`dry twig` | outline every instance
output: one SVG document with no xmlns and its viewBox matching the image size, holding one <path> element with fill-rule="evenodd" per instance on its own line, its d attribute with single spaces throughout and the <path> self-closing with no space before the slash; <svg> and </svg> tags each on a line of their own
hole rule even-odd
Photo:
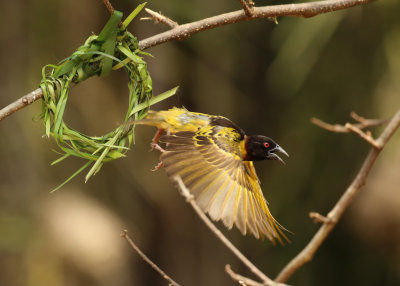
<svg viewBox="0 0 400 286">
<path fill-rule="evenodd" d="M 370 127 L 377 126 L 384 124 L 388 122 L 388 120 L 383 119 L 366 119 L 357 115 L 355 112 L 350 112 L 350 116 L 360 123 L 352 124 L 355 128 L 361 129 L 365 129 Z M 321 119 L 315 118 L 311 118 L 311 122 L 316 125 L 324 129 L 332 132 L 341 133 L 349 133 L 352 131 L 344 125 L 336 124 L 330 124 L 320 120 Z M 354 116 L 358 116 L 358 119 L 363 118 L 362 121 L 356 120 Z"/>
<path fill-rule="evenodd" d="M 182 40 L 202 31 L 215 28 L 221 26 L 256 19 L 274 19 L 281 16 L 312 17 L 324 13 L 331 12 L 365 4 L 376 0 L 326 0 L 307 3 L 291 4 L 257 7 L 253 7 L 251 18 L 247 17 L 243 10 L 236 11 L 215 16 L 194 22 L 177 26 L 173 29 L 150 37 L 139 42 L 139 48 L 143 50 L 167 42 L 174 40 Z M 0 121 L 5 118 L 43 96 L 41 90 L 35 90 L 0 110 Z M 23 98 L 34 99 L 27 104 L 23 102 Z M 37 96 L 31 96 L 34 92 Z M 106 3 L 110 1 L 104 0 Z"/>
<path fill-rule="evenodd" d="M 380 146 L 372 136 L 370 132 L 367 131 L 367 133 L 362 131 L 361 129 L 354 125 L 350 123 L 346 123 L 345 125 L 345 129 L 346 128 L 353 132 L 357 134 L 363 139 L 373 146 L 374 147 L 379 149 L 383 146 Z"/>
<path fill-rule="evenodd" d="M 177 183 L 182 195 L 185 197 L 186 201 L 190 204 L 197 214 L 203 221 L 206 225 L 222 242 L 232 253 L 248 267 L 251 272 L 252 272 L 262 280 L 264 285 L 274 285 L 278 286 L 279 285 L 283 286 L 285 284 L 276 283 L 262 272 L 245 256 L 234 246 L 230 240 L 225 237 L 222 233 L 211 221 L 200 208 L 195 201 L 193 196 L 186 187 L 181 179 L 178 175 L 175 179 Z"/>
<path fill-rule="evenodd" d="M 126 230 L 123 230 L 120 235 L 122 237 L 126 239 L 127 241 L 136 252 L 140 255 L 143 260 L 147 263 L 155 270 L 165 279 L 171 284 L 169 285 L 179 286 L 181 286 L 177 283 L 171 278 L 153 262 L 146 256 L 132 240 L 128 235 Z"/>
<path fill-rule="evenodd" d="M 311 122 L 316 125 L 322 128 L 332 132 L 341 133 L 348 133 L 353 132 L 359 135 L 363 139 L 376 148 L 382 148 L 375 139 L 374 139 L 369 131 L 365 132 L 361 130 L 369 127 L 381 125 L 388 122 L 388 120 L 372 119 L 366 119 L 360 116 L 354 112 L 351 112 L 350 115 L 353 119 L 359 122 L 355 124 L 351 123 L 347 123 L 344 125 L 336 124 L 334 125 L 324 122 L 317 118 L 311 118 Z"/>
<path fill-rule="evenodd" d="M 303 250 L 286 265 L 276 278 L 276 281 L 283 282 L 287 281 L 301 266 L 310 261 L 311 261 L 315 253 L 326 239 L 354 198 L 365 184 L 369 174 L 374 164 L 382 149 L 400 125 L 400 109 L 389 122 L 387 126 L 376 141 L 382 148 L 377 148 L 373 147 L 368 154 L 361 168 L 353 181 L 326 217 L 329 221 L 323 223 L 321 227 Z"/>
<path fill-rule="evenodd" d="M 251 0 L 239 0 L 240 3 L 244 11 L 246 16 L 249 18 L 251 18 L 253 15 L 253 10 L 254 2 Z"/>
<path fill-rule="evenodd" d="M 179 24 L 171 19 L 161 14 L 151 10 L 152 9 L 145 8 L 145 11 L 152 17 L 143 17 L 139 19 L 142 20 L 153 20 L 157 23 L 162 23 L 168 26 L 173 29 L 174 28 L 178 26 L 179 26 Z"/>
<path fill-rule="evenodd" d="M 112 5 L 110 1 L 108 0 L 103 0 L 104 5 L 105 5 L 107 10 L 109 11 L 110 15 L 113 15 L 115 11 L 115 10 Z M 118 25 L 121 29 L 122 26 L 122 24 L 121 20 L 118 24 Z"/>
<path fill-rule="evenodd" d="M 113 15 L 114 13 L 114 9 L 112 5 L 109 0 L 103 0 L 103 2 L 110 14 Z"/>
<path fill-rule="evenodd" d="M 310 212 L 309 215 L 310 218 L 313 219 L 314 223 L 332 223 L 331 219 L 328 218 L 316 212 Z"/>
</svg>

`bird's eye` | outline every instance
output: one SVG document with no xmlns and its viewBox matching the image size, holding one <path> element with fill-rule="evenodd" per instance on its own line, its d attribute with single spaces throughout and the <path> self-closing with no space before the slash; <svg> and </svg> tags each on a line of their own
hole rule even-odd
<svg viewBox="0 0 400 286">
<path fill-rule="evenodd" d="M 267 142 L 265 142 L 264 145 L 265 148 L 269 148 L 270 146 L 271 145 Z"/>
</svg>

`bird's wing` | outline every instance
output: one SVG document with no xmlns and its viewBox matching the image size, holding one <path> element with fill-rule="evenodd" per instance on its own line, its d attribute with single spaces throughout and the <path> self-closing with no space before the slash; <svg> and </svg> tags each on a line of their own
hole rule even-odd
<svg viewBox="0 0 400 286">
<path fill-rule="evenodd" d="M 222 220 L 229 229 L 235 224 L 243 234 L 249 232 L 257 238 L 266 236 L 273 242 L 277 240 L 283 243 L 282 237 L 288 240 L 283 233 L 282 228 L 275 220 L 270 213 L 265 199 L 262 193 L 256 173 L 252 162 L 242 160 L 239 144 L 240 134 L 234 129 L 224 128 L 213 126 L 209 126 L 196 132 L 188 131 L 178 132 L 174 134 L 161 136 L 160 141 L 166 143 L 166 152 L 161 153 L 161 160 L 168 175 L 172 179 L 176 176 L 180 176 L 185 185 L 195 197 L 197 204 L 215 220 Z"/>
</svg>

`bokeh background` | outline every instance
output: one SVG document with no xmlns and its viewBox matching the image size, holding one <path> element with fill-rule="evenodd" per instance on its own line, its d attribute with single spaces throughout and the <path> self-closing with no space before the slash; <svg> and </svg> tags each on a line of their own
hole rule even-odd
<svg viewBox="0 0 400 286">
<path fill-rule="evenodd" d="M 291 243 L 283 247 L 242 235 L 235 229 L 228 231 L 219 223 L 221 230 L 266 274 L 273 278 L 306 244 L 319 227 L 307 217 L 310 210 L 326 214 L 333 206 L 358 171 L 370 147 L 355 135 L 330 133 L 311 124 L 310 117 L 317 117 L 330 123 L 346 123 L 352 110 L 368 118 L 390 118 L 400 106 L 400 1 L 382 0 L 368 5 L 306 19 L 281 16 L 278 26 L 269 20 L 256 20 L 206 31 L 180 42 L 171 42 L 147 50 L 155 57 L 146 57 L 156 95 L 179 84 L 179 94 L 153 108 L 159 110 L 181 105 L 193 111 L 228 116 L 250 134 L 264 134 L 273 138 L 291 154 L 286 166 L 273 162 L 259 162 L 256 167 L 272 212 L 279 222 L 294 233 Z M 83 173 L 54 194 L 48 193 L 85 163 L 74 158 L 53 167 L 49 164 L 58 157 L 53 140 L 42 138 L 43 125 L 33 119 L 41 110 L 37 102 L 0 122 L 0 286 L 69 285 L 167 285 L 165 281 L 140 259 L 119 235 L 125 228 L 143 251 L 178 282 L 184 285 L 235 285 L 223 270 L 228 262 L 236 272 L 251 276 L 249 272 L 207 229 L 169 182 L 163 170 L 156 172 L 149 171 L 158 161 L 157 151 L 149 152 L 149 143 L 155 130 L 148 127 L 137 128 L 136 143 L 126 158 L 106 164 L 98 175 L 85 184 Z M 367 184 L 312 261 L 299 270 L 287 283 L 295 285 L 400 285 L 400 135 L 396 134 L 384 150 L 373 169 Z M 99 32 L 109 16 L 101 0 L 15 0 L 1 1 L 0 78 L 0 108 L 37 88 L 41 78 L 41 67 L 69 56 L 90 34 Z M 106 78 L 92 78 L 72 89 L 65 120 L 74 128 L 92 135 L 102 135 L 122 122 L 127 106 L 127 79 L 121 70 Z M 240 9 L 239 1 L 212 1 L 148 0 L 147 8 L 162 12 L 181 24 L 226 12 Z M 161 24 L 136 20 L 129 28 L 140 40 L 168 29 Z M 128 15 L 140 2 L 131 0 L 112 1 L 115 7 Z M 258 6 L 278 3 L 274 1 L 255 1 Z M 377 136 L 383 127 L 371 129 Z"/>
</svg>

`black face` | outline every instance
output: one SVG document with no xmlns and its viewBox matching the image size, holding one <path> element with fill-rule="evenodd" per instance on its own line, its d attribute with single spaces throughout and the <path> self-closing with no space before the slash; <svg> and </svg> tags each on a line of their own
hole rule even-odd
<svg viewBox="0 0 400 286">
<path fill-rule="evenodd" d="M 245 145 L 247 153 L 245 160 L 251 161 L 270 160 L 278 160 L 284 163 L 284 161 L 274 152 L 280 152 L 287 156 L 289 156 L 286 151 L 271 139 L 265 136 L 259 135 L 254 136 L 247 136 L 245 140 L 246 140 Z"/>
</svg>

